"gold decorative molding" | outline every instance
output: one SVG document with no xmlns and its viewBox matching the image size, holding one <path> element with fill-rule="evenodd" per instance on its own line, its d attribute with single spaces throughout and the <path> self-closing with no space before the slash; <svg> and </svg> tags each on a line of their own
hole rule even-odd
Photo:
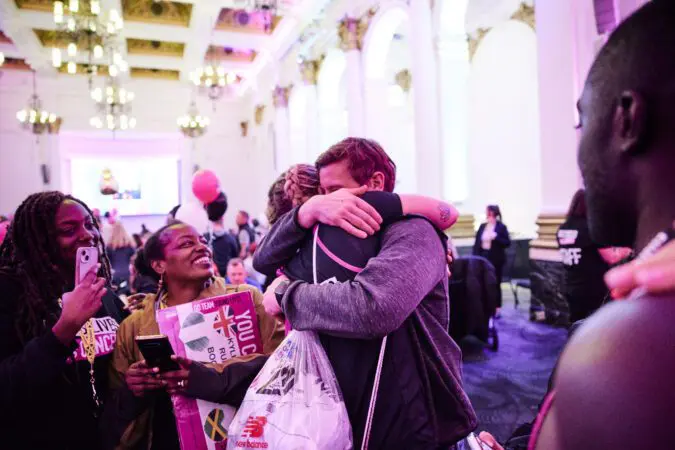
<svg viewBox="0 0 675 450">
<path fill-rule="evenodd" d="M 529 243 L 531 248 L 548 249 L 558 249 L 557 238 L 557 233 L 560 226 L 565 222 L 566 218 L 565 214 L 542 214 L 538 216 L 536 223 L 538 227 L 537 231 L 538 237 Z"/>
<path fill-rule="evenodd" d="M 287 108 L 291 90 L 292 90 L 293 85 L 286 87 L 276 86 L 273 92 L 273 103 L 275 108 Z"/>
<path fill-rule="evenodd" d="M 534 30 L 536 30 L 535 11 L 534 6 L 530 6 L 522 2 L 519 8 L 511 17 L 511 21 L 512 20 L 520 21 L 530 26 Z"/>
<path fill-rule="evenodd" d="M 401 88 L 405 93 L 409 92 L 412 86 L 412 75 L 409 69 L 404 69 L 400 71 L 395 75 L 395 81 L 397 85 L 401 87 Z"/>
<path fill-rule="evenodd" d="M 53 11 L 53 0 L 15 0 L 16 6 L 20 9 L 38 11 L 49 12 Z"/>
<path fill-rule="evenodd" d="M 254 115 L 255 124 L 259 126 L 263 123 L 264 117 L 264 113 L 267 105 L 261 104 L 255 106 L 255 110 Z"/>
<path fill-rule="evenodd" d="M 325 58 L 325 55 L 323 55 L 319 58 L 314 60 L 302 60 L 299 64 L 301 76 L 304 84 L 311 85 L 316 85 L 318 80 L 318 75 L 322 64 Z"/>
<path fill-rule="evenodd" d="M 185 45 L 184 43 L 139 39 L 127 38 L 126 41 L 128 54 L 178 57 L 182 58 L 184 54 Z"/>
<path fill-rule="evenodd" d="M 339 22 L 338 29 L 338 34 L 340 41 L 340 48 L 344 51 L 361 50 L 363 46 L 365 36 L 372 20 L 377 12 L 377 7 L 368 10 L 362 17 L 358 18 L 345 17 Z"/>
<path fill-rule="evenodd" d="M 249 125 L 249 121 L 242 121 L 241 123 L 240 121 L 241 135 L 243 137 L 247 137 L 248 135 Z"/>
<path fill-rule="evenodd" d="M 534 7 L 521 2 L 519 9 L 511 15 L 510 20 L 520 21 L 528 25 L 534 30 L 536 30 L 535 13 Z M 491 29 L 492 28 L 479 28 L 475 33 L 475 35 L 468 35 L 467 40 L 469 48 L 469 59 L 472 60 L 476 52 L 482 41 Z"/>
<path fill-rule="evenodd" d="M 458 219 L 456 223 L 449 229 L 449 233 L 451 237 L 456 239 L 465 238 L 474 238 L 476 233 L 475 226 L 475 218 L 473 214 L 461 214 Z"/>
<path fill-rule="evenodd" d="M 216 30 L 227 31 L 231 31 L 255 34 L 272 34 L 282 19 L 280 16 L 272 16 L 271 18 L 262 13 L 250 13 L 240 9 L 226 8 L 222 8 L 219 14 L 215 27 Z"/>
<path fill-rule="evenodd" d="M 91 75 L 89 74 L 98 75 L 108 75 L 108 65 L 93 65 L 77 63 L 76 66 L 76 74 L 83 75 Z M 64 74 L 68 73 L 67 64 L 63 64 L 58 68 L 58 72 Z"/>
<path fill-rule="evenodd" d="M 487 34 L 491 29 L 485 29 L 481 28 L 477 30 L 475 37 L 468 34 L 467 39 L 469 50 L 469 60 L 472 61 L 475 54 L 482 41 Z"/>
<path fill-rule="evenodd" d="M 130 70 L 130 74 L 132 78 L 147 78 L 156 79 L 175 80 L 179 80 L 179 71 L 175 70 L 156 69 L 142 68 L 132 67 Z"/>
<path fill-rule="evenodd" d="M 253 62 L 257 55 L 256 51 L 252 50 L 234 49 L 236 48 L 210 45 L 205 56 L 205 60 L 222 61 L 252 62 Z"/>
<path fill-rule="evenodd" d="M 181 3 L 164 0 L 156 2 L 152 0 L 122 0 L 122 11 L 124 20 L 152 24 L 169 25 L 189 27 L 192 10 L 192 4 L 188 3 Z"/>
<path fill-rule="evenodd" d="M 56 48 L 65 48 L 72 42 L 70 36 L 67 32 L 39 29 L 33 29 L 33 31 L 43 47 Z M 78 34 L 79 39 L 76 43 L 79 48 L 87 48 L 89 45 L 87 38 L 84 34 Z M 93 42 L 96 46 L 96 44 L 102 45 L 102 38 L 98 35 L 94 35 Z"/>
</svg>

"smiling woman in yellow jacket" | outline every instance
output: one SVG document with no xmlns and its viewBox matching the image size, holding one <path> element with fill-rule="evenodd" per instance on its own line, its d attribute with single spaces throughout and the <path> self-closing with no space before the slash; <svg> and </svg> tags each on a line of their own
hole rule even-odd
<svg viewBox="0 0 675 450">
<path fill-rule="evenodd" d="M 143 307 L 123 322 L 118 332 L 111 370 L 111 387 L 115 391 L 106 408 L 102 422 L 105 449 L 147 449 L 180 450 L 173 412 L 166 381 L 158 377 L 146 366 L 135 339 L 139 336 L 160 334 L 155 312 L 159 308 L 170 307 L 201 299 L 249 290 L 253 298 L 263 345 L 263 353 L 234 358 L 223 364 L 205 366 L 197 363 L 189 365 L 189 374 L 183 394 L 190 397 L 222 402 L 237 406 L 241 403 L 246 390 L 266 361 L 266 355 L 272 354 L 283 338 L 283 331 L 274 318 L 266 314 L 262 305 L 262 293 L 249 285 L 229 286 L 222 279 L 213 277 L 213 263 L 211 251 L 202 236 L 191 226 L 179 222 L 160 229 L 147 242 L 143 251 L 149 264 L 148 273 L 160 280 L 160 289 L 157 295 L 147 295 L 143 302 Z"/>
</svg>

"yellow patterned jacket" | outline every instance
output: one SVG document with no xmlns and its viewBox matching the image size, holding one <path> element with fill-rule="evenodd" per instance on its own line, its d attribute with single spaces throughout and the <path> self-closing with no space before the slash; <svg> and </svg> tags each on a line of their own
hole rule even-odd
<svg viewBox="0 0 675 450">
<path fill-rule="evenodd" d="M 143 301 L 143 309 L 135 312 L 124 321 L 118 330 L 111 369 L 110 381 L 113 392 L 123 385 L 126 371 L 133 363 L 144 360 L 135 341 L 136 336 L 153 335 L 160 334 L 158 325 L 156 321 L 156 296 L 149 293 Z M 284 338 L 283 327 L 272 317 L 267 315 L 262 304 L 263 295 L 257 288 L 247 285 L 236 286 L 227 284 L 222 278 L 216 278 L 212 284 L 203 290 L 195 300 L 250 290 L 252 294 L 263 346 L 263 353 L 269 356 L 276 348 Z M 153 432 L 152 428 L 154 407 L 151 402 L 148 407 L 127 426 L 115 450 L 123 450 L 136 449 L 146 441 L 148 450 L 152 442 Z M 261 356 L 259 353 L 230 359 L 222 364 L 209 364 L 209 366 L 221 371 L 230 364 L 250 361 Z"/>
</svg>

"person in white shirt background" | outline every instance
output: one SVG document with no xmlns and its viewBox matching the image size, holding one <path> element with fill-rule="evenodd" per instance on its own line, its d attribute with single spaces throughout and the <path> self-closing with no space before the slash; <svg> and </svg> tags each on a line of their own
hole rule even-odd
<svg viewBox="0 0 675 450">
<path fill-rule="evenodd" d="M 506 249 L 510 246 L 511 242 L 508 229 L 502 221 L 502 215 L 498 205 L 488 205 L 486 209 L 486 215 L 487 221 L 480 226 L 477 233 L 473 249 L 473 254 L 477 256 L 482 256 L 489 260 L 494 267 L 497 279 L 499 285 L 501 285 L 503 270 L 506 260 Z M 497 315 L 498 315 L 502 305 L 501 287 L 498 294 Z"/>
</svg>

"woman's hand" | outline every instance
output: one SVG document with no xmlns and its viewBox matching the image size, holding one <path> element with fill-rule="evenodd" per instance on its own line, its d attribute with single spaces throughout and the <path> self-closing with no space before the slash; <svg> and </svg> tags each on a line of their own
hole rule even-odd
<svg viewBox="0 0 675 450">
<path fill-rule="evenodd" d="M 125 380 L 127 385 L 134 395 L 139 398 L 144 396 L 148 393 L 163 388 L 167 383 L 158 377 L 159 372 L 158 368 L 149 368 L 145 360 L 134 363 L 129 367 L 125 376 Z"/>
<path fill-rule="evenodd" d="M 654 255 L 643 260 L 636 260 L 630 263 L 611 270 L 605 275 L 605 280 L 612 293 L 614 299 L 626 297 L 634 288 L 643 287 L 648 293 L 657 294 L 675 291 L 675 240 L 666 245 Z"/>
<path fill-rule="evenodd" d="M 160 375 L 161 380 L 164 381 L 167 391 L 170 395 L 183 394 L 187 388 L 189 375 L 190 366 L 194 363 L 189 359 L 173 355 L 172 355 L 171 359 L 175 361 L 180 365 L 181 369 L 174 371 L 166 372 Z"/>
<path fill-rule="evenodd" d="M 102 298 L 106 292 L 105 284 L 106 280 L 96 276 L 101 265 L 97 265 L 94 269 L 89 272 L 73 291 L 64 294 L 62 300 L 63 305 L 61 315 L 59 319 L 52 329 L 57 338 L 64 344 L 67 345 L 74 340 L 77 334 L 87 321 L 96 314 L 101 307 L 102 303 Z"/>
<path fill-rule="evenodd" d="M 145 309 L 143 303 L 147 295 L 143 293 L 139 293 L 130 296 L 126 298 L 127 304 L 124 308 L 131 312 L 133 312 Z"/>
<path fill-rule="evenodd" d="M 276 290 L 280 283 L 284 281 L 288 281 L 288 278 L 282 275 L 275 279 L 270 285 L 265 292 L 263 298 L 263 305 L 267 314 L 273 317 L 282 315 L 283 311 L 278 303 L 276 296 Z"/>
<path fill-rule="evenodd" d="M 490 433 L 486 432 L 481 432 L 478 437 L 482 444 L 484 444 L 488 447 L 494 450 L 505 450 Z"/>
<path fill-rule="evenodd" d="M 446 254 L 447 265 L 447 269 L 448 277 L 451 277 L 452 275 L 451 269 L 450 268 L 452 264 L 454 259 L 453 256 L 451 248 L 450 250 L 449 248 Z"/>
</svg>

